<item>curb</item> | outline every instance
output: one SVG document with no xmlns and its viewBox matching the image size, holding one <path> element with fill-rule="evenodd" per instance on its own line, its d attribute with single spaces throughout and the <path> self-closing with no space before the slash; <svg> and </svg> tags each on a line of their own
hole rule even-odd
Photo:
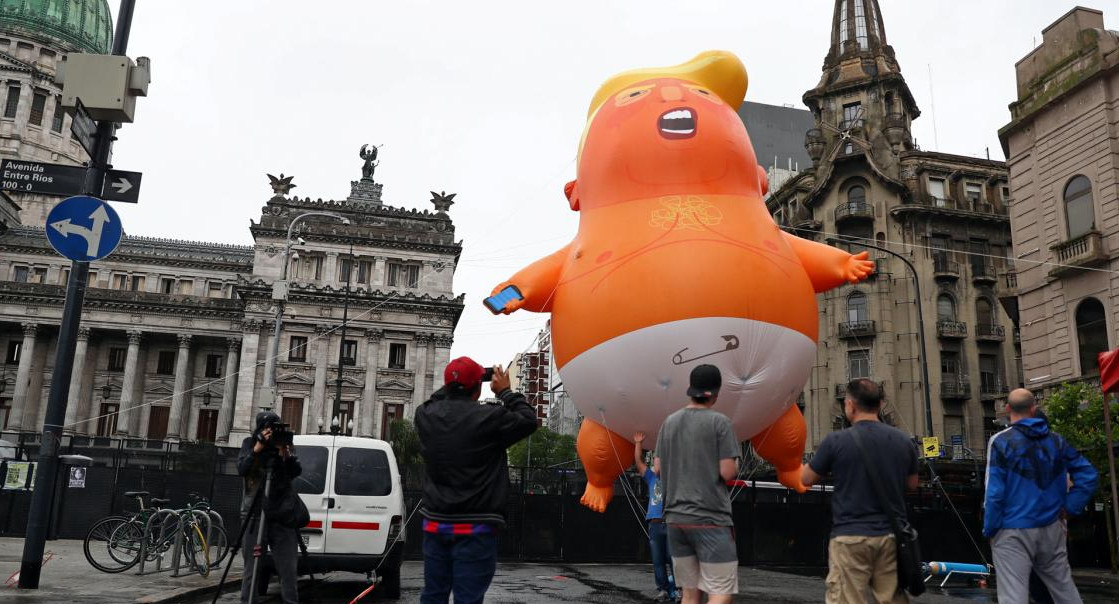
<svg viewBox="0 0 1119 604">
<path fill-rule="evenodd" d="M 178 588 L 154 595 L 143 596 L 135 600 L 136 604 L 172 604 L 216 591 L 220 582 L 220 577 L 217 581 L 199 586 Z M 222 588 L 223 593 L 230 593 L 239 592 L 242 580 L 242 574 L 231 574 L 226 580 Z"/>
</svg>

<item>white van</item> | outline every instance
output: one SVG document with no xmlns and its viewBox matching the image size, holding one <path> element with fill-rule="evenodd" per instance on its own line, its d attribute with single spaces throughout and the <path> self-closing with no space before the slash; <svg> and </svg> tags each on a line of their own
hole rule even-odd
<svg viewBox="0 0 1119 604">
<path fill-rule="evenodd" d="M 400 589 L 400 571 L 404 548 L 404 501 L 397 462 L 389 443 L 377 439 L 326 435 L 295 435 L 294 443 L 303 471 L 292 483 L 310 512 L 310 524 L 300 531 L 309 552 L 306 558 L 300 555 L 300 574 L 338 571 L 369 573 L 375 570 L 382 581 L 375 590 L 379 597 L 398 598 Z M 399 540 L 386 552 L 399 534 Z"/>
</svg>

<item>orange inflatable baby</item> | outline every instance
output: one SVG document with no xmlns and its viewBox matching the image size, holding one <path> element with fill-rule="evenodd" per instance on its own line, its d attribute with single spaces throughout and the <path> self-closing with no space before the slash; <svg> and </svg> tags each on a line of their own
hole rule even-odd
<svg viewBox="0 0 1119 604">
<path fill-rule="evenodd" d="M 639 430 L 654 436 L 667 415 L 685 405 L 689 371 L 701 362 L 719 366 L 724 385 L 714 409 L 729 416 L 741 440 L 750 439 L 757 453 L 775 465 L 783 485 L 803 492 L 799 476 L 806 432 L 804 420 L 794 402 L 807 380 L 815 359 L 818 318 L 815 293 L 863 279 L 874 270 L 865 252 L 856 255 L 782 232 L 768 213 L 762 198 L 768 185 L 737 111 L 745 95 L 748 75 L 735 55 L 714 50 L 676 67 L 625 72 L 608 80 L 593 97 L 577 161 L 577 179 L 564 188 L 572 210 L 581 212 L 578 233 L 570 244 L 525 268 L 494 289 L 495 294 L 515 285 L 524 297 L 505 305 L 504 314 L 520 309 L 551 313 L 555 360 L 565 387 L 585 418 L 576 443 L 589 480 L 581 503 L 602 512 L 613 496 L 613 482 L 634 460 L 628 436 Z"/>
</svg>

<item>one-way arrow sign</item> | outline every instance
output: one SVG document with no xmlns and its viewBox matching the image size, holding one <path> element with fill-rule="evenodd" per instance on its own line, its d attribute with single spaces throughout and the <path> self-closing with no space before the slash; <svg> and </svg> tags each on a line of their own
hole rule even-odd
<svg viewBox="0 0 1119 604">
<path fill-rule="evenodd" d="M 138 203 L 138 198 L 142 174 L 138 172 L 132 172 L 117 170 L 111 170 L 107 172 L 103 185 L 101 199 L 131 203 Z"/>
</svg>

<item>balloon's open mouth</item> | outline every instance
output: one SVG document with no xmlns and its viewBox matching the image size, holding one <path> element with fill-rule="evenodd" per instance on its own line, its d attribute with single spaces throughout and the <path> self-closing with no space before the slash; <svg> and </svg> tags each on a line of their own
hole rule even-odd
<svg viewBox="0 0 1119 604">
<path fill-rule="evenodd" d="M 658 120 L 658 128 L 661 136 L 668 139 L 676 139 L 689 138 L 695 135 L 696 129 L 696 116 L 694 111 L 690 108 L 679 108 L 668 111 L 660 116 Z"/>
</svg>

